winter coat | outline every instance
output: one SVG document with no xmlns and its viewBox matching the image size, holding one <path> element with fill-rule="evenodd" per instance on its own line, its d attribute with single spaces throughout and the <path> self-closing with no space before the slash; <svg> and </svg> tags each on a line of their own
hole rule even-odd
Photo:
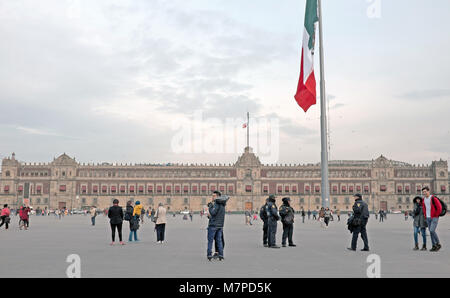
<svg viewBox="0 0 450 298">
<path fill-rule="evenodd" d="M 110 218 L 110 224 L 120 224 L 123 222 L 123 218 L 124 216 L 122 207 L 118 206 L 111 206 L 108 211 L 108 218 Z"/>
<path fill-rule="evenodd" d="M 422 209 L 422 205 L 420 204 L 415 204 L 414 207 L 412 214 L 414 221 L 414 223 L 413 223 L 415 227 L 425 228 L 427 227 L 427 223 Z"/>
<path fill-rule="evenodd" d="M 166 214 L 166 210 L 163 206 L 159 206 L 158 208 L 155 216 L 157 217 L 156 224 L 165 224 L 167 223 Z"/>
<path fill-rule="evenodd" d="M 219 228 L 223 228 L 224 227 L 224 223 L 226 211 L 225 207 L 227 202 L 229 198 L 228 196 L 222 196 L 218 198 L 213 202 L 209 203 L 209 216 L 210 214 L 209 222 L 208 226 L 213 227 Z"/>
<path fill-rule="evenodd" d="M 431 199 L 431 218 L 435 218 L 439 217 L 442 211 L 442 206 L 439 201 L 435 196 L 432 196 Z M 426 211 L 425 198 L 423 198 L 422 203 L 423 212 L 426 219 Z"/>
</svg>

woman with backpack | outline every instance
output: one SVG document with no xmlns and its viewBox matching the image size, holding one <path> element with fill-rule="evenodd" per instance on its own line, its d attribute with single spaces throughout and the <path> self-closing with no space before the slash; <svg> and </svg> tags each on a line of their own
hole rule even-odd
<svg viewBox="0 0 450 298">
<path fill-rule="evenodd" d="M 421 251 L 425 251 L 427 250 L 426 245 L 427 240 L 426 239 L 426 231 L 427 225 L 423 211 L 422 205 L 423 199 L 419 196 L 418 196 L 413 199 L 414 207 L 414 208 L 411 215 L 414 219 L 413 223 L 414 231 L 414 237 L 415 245 L 413 249 L 414 250 L 419 250 L 418 236 L 419 232 L 422 236 L 423 240 L 423 245 Z"/>
<path fill-rule="evenodd" d="M 138 222 L 135 215 L 133 215 L 134 213 L 135 208 L 132 206 L 132 202 L 128 200 L 125 213 L 125 220 L 128 221 L 129 221 L 130 231 L 128 241 L 131 242 L 132 242 L 133 234 L 134 236 L 135 241 L 139 241 L 137 238 L 137 230 Z"/>
</svg>

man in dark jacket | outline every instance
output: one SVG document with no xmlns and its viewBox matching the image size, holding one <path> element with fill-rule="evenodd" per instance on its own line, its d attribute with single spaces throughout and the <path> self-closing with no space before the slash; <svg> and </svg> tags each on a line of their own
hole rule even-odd
<svg viewBox="0 0 450 298">
<path fill-rule="evenodd" d="M 260 208 L 260 212 L 259 215 L 261 219 L 263 222 L 263 243 L 264 247 L 268 247 L 268 219 L 266 209 L 266 207 L 269 201 L 268 197 L 266 200 L 266 203 Z"/>
<path fill-rule="evenodd" d="M 292 239 L 293 235 L 293 231 L 294 215 L 295 211 L 294 210 L 290 205 L 290 198 L 287 197 L 282 199 L 283 204 L 280 206 L 279 213 L 281 217 L 281 221 L 283 226 L 282 245 L 282 247 L 286 247 L 286 239 L 288 239 L 290 248 L 291 247 L 295 247 L 296 245 L 294 244 Z"/>
<path fill-rule="evenodd" d="M 213 257 L 212 256 L 212 245 L 214 240 L 216 241 L 218 246 L 219 260 L 224 260 L 223 249 L 223 243 L 222 239 L 224 222 L 225 216 L 225 205 L 229 198 L 221 196 L 220 192 L 215 191 L 212 198 L 212 202 L 208 203 L 209 219 L 207 238 L 208 238 L 207 258 L 211 261 Z"/>
<path fill-rule="evenodd" d="M 355 200 L 355 204 L 353 206 L 353 227 L 351 248 L 348 248 L 349 250 L 356 251 L 358 236 L 361 232 L 361 237 L 364 242 L 364 247 L 361 251 L 369 251 L 368 237 L 367 235 L 366 226 L 368 222 L 369 215 L 369 211 L 367 203 L 362 200 L 362 194 L 355 194 L 354 196 Z"/>
<path fill-rule="evenodd" d="M 278 213 L 278 210 L 275 204 L 276 200 L 274 195 L 270 195 L 269 198 L 269 202 L 267 203 L 266 210 L 267 215 L 268 219 L 268 242 L 269 248 L 280 248 L 280 247 L 276 245 L 276 239 L 277 221 L 281 219 Z"/>
</svg>

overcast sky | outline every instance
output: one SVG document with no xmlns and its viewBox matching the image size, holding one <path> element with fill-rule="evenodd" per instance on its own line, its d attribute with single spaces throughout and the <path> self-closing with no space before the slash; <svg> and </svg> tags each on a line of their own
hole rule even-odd
<svg viewBox="0 0 450 298">
<path fill-rule="evenodd" d="M 262 162 L 307 163 L 320 161 L 320 105 L 313 106 L 305 115 L 294 100 L 299 74 L 305 1 L 297 0 L 131 0 L 39 0 L 0 0 L 0 158 L 15 152 L 19 160 L 29 162 L 48 162 L 64 152 L 82 162 L 169 162 L 234 163 L 245 145 L 245 131 L 242 127 L 248 110 L 251 114 L 251 129 L 262 119 L 276 119 L 280 129 L 271 139 L 280 149 Z M 391 159 L 414 163 L 429 163 L 433 160 L 450 159 L 450 18 L 450 0 L 394 0 L 323 0 L 325 68 L 331 138 L 331 160 L 371 160 L 383 154 Z M 231 140 L 219 125 L 230 118 L 237 123 L 235 152 L 177 152 L 173 140 L 198 123 L 195 113 L 203 114 L 203 132 L 224 140 Z M 251 146 L 259 149 L 252 130 Z"/>
</svg>

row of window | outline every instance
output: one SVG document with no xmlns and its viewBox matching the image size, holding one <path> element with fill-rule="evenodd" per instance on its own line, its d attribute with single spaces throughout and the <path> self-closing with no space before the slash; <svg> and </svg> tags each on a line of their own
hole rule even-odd
<svg viewBox="0 0 450 298">
<path fill-rule="evenodd" d="M 116 193 L 129 194 L 137 193 L 142 194 L 162 193 L 168 194 L 173 193 L 177 194 L 186 193 L 202 193 L 204 194 L 213 192 L 218 190 L 223 193 L 232 194 L 234 193 L 234 186 L 229 184 L 226 189 L 224 184 L 218 187 L 215 185 L 209 185 L 209 189 L 207 185 L 201 185 L 200 187 L 197 185 L 193 185 L 190 187 L 186 185 L 181 188 L 181 185 L 177 185 L 172 189 L 172 185 L 167 185 L 164 189 L 162 185 L 157 185 L 155 189 L 153 185 L 148 185 L 146 189 L 141 185 L 137 187 L 137 188 L 133 185 L 127 187 L 123 185 L 119 186 L 112 186 L 102 185 L 101 188 L 97 185 L 93 185 L 91 190 L 87 185 L 81 185 L 79 192 L 82 194 L 91 193 L 98 193 L 100 192 L 104 194 L 112 193 L 112 194 Z M 60 185 L 60 192 L 66 192 L 66 185 Z"/>
<path fill-rule="evenodd" d="M 124 178 L 126 177 L 131 178 L 139 178 L 166 177 L 170 177 L 174 178 L 179 177 L 232 177 L 232 171 L 170 171 L 129 171 L 125 172 L 121 171 L 117 172 L 97 171 L 79 171 L 79 177 L 104 177 L 115 178 L 113 177 Z"/>
</svg>

